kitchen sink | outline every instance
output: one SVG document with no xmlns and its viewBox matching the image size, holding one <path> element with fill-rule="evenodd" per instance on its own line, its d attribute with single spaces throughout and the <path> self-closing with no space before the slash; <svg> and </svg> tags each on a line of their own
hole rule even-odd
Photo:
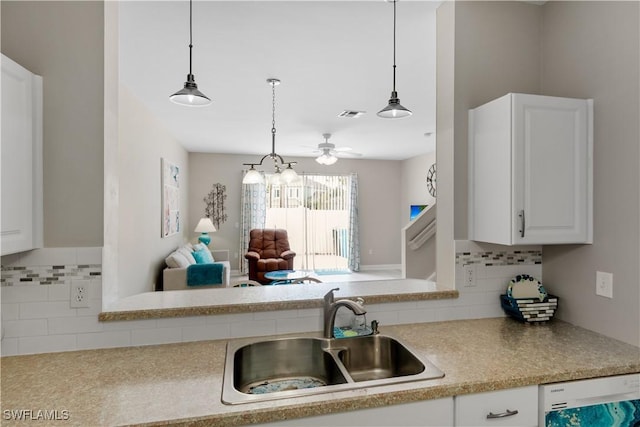
<svg viewBox="0 0 640 427">
<path fill-rule="evenodd" d="M 377 334 L 368 336 L 336 339 L 309 337 L 298 337 L 264 340 L 257 339 L 230 342 L 227 346 L 223 383 L 222 402 L 228 404 L 236 404 L 295 397 L 443 377 L 443 373 L 428 360 L 420 357 L 397 339 L 386 335 Z"/>
<path fill-rule="evenodd" d="M 346 369 L 350 377 L 356 382 L 410 376 L 417 375 L 423 372 L 426 368 L 422 361 L 396 339 L 387 336 L 377 335 L 361 338 L 349 338 L 337 340 L 335 344 L 338 349 L 338 358 Z"/>
</svg>

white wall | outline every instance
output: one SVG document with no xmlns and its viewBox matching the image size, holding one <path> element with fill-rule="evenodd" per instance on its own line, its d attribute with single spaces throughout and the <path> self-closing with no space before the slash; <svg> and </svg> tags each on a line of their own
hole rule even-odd
<svg viewBox="0 0 640 427">
<path fill-rule="evenodd" d="M 401 161 L 341 159 L 330 167 L 320 165 L 312 158 L 286 157 L 286 161 L 298 161 L 295 169 L 299 172 L 336 174 L 341 173 L 357 173 L 359 185 L 359 215 L 361 254 L 361 265 L 396 265 L 400 263 L 400 230 L 402 223 L 398 209 L 401 197 Z M 221 183 L 227 187 L 227 197 L 226 202 L 228 219 L 212 237 L 211 248 L 229 249 L 233 268 L 238 268 L 238 258 L 243 257 L 247 248 L 239 248 L 240 234 L 236 224 L 240 222 L 240 200 L 243 163 L 259 161 L 260 156 L 189 153 L 189 224 L 187 229 L 189 240 L 196 240 L 197 236 L 193 231 L 198 221 L 204 214 L 205 205 L 203 199 L 215 183 Z"/>
<path fill-rule="evenodd" d="M 189 154 L 169 133 L 164 127 L 126 87 L 121 86 L 119 93 L 119 196 L 118 275 L 117 282 L 119 298 L 155 290 L 154 286 L 164 265 L 164 258 L 173 250 L 183 243 L 188 231 L 186 218 L 189 218 Z M 180 169 L 180 186 L 181 232 L 167 237 L 161 237 L 161 157 L 177 165 Z"/>
<path fill-rule="evenodd" d="M 15 1 L 2 1 L 1 5 L 1 52 L 43 78 L 44 93 L 43 162 L 44 244 L 47 247 L 101 246 L 103 242 L 103 46 L 104 19 L 103 2 Z"/>
<path fill-rule="evenodd" d="M 640 4 L 636 2 L 549 2 L 543 7 L 541 39 L 543 57 L 541 74 L 543 94 L 594 99 L 594 241 L 592 245 L 544 246 L 544 275 L 547 288 L 561 297 L 558 316 L 565 320 L 635 345 L 640 345 L 640 224 L 640 198 L 638 190 L 640 181 L 640 131 L 638 125 L 640 114 Z M 596 271 L 613 272 L 613 300 L 595 294 Z"/>
</svg>

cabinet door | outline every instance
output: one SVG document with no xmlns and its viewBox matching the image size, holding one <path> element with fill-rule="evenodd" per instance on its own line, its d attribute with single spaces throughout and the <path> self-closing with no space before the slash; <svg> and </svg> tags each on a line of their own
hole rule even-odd
<svg viewBox="0 0 640 427">
<path fill-rule="evenodd" d="M 2 255 L 28 250 L 41 245 L 41 214 L 42 210 L 41 201 L 41 160 L 41 107 L 42 79 L 3 55 L 2 60 L 2 76 L 1 85 L 2 89 L 1 172 L 1 190 L 2 194 L 1 221 Z"/>
<path fill-rule="evenodd" d="M 298 427 L 305 426 L 346 426 L 350 427 L 357 426 L 425 426 L 440 427 L 453 425 L 453 398 L 441 398 L 443 399 L 430 400 L 351 411 L 304 418 L 291 419 L 262 425 L 269 426 L 294 426 Z"/>
<path fill-rule="evenodd" d="M 455 426 L 471 426 L 475 427 L 486 426 L 533 427 L 538 425 L 538 386 L 528 386 L 526 387 L 490 392 L 459 396 L 455 396 Z"/>
<path fill-rule="evenodd" d="M 512 234 L 514 244 L 592 243 L 592 201 L 592 161 L 591 100 L 586 100 L 515 94 L 513 101 L 513 190 Z"/>
</svg>

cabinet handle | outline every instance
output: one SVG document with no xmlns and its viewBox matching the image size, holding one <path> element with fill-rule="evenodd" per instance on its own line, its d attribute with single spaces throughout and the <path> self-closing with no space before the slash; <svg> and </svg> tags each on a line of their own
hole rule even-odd
<svg viewBox="0 0 640 427">
<path fill-rule="evenodd" d="M 518 410 L 514 410 L 512 411 L 507 409 L 506 412 L 495 414 L 491 412 L 485 417 L 488 419 L 492 419 L 509 417 L 518 414 Z"/>
<path fill-rule="evenodd" d="M 524 238 L 525 234 L 525 211 L 521 209 L 518 215 L 520 218 L 521 227 L 519 231 L 520 231 L 520 237 L 523 238 Z"/>
</svg>

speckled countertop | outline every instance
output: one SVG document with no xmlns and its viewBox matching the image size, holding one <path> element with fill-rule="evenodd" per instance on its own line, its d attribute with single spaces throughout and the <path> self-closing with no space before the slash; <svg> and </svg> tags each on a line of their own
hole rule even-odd
<svg viewBox="0 0 640 427">
<path fill-rule="evenodd" d="M 299 309 L 323 307 L 323 296 L 332 289 L 338 287 L 340 291 L 340 298 L 348 298 L 363 297 L 368 304 L 458 298 L 458 290 L 443 288 L 433 281 L 414 279 L 394 279 L 392 281 L 386 280 L 355 282 L 318 283 L 311 286 L 263 286 L 242 288 L 242 292 L 233 288 L 221 288 L 212 292 L 208 289 L 196 289 L 162 292 L 148 292 L 127 297 L 116 302 L 98 316 L 100 321 L 114 321 L 187 316 Z M 393 293 L 390 293 L 390 283 L 393 283 Z"/>
<path fill-rule="evenodd" d="M 640 349 L 557 320 L 544 325 L 524 325 L 508 318 L 495 318 L 381 327 L 381 332 L 399 338 L 444 371 L 445 378 L 251 404 L 225 405 L 221 403 L 221 393 L 226 341 L 212 341 L 7 357 L 1 359 L 3 425 L 21 424 L 4 418 L 5 411 L 23 409 L 68 411 L 69 420 L 57 421 L 58 425 L 107 426 L 136 424 L 201 426 L 218 425 L 232 426 L 306 416 L 537 384 L 630 373 L 640 372 Z M 44 421 L 32 421 L 38 425 L 46 425 Z"/>
</svg>

